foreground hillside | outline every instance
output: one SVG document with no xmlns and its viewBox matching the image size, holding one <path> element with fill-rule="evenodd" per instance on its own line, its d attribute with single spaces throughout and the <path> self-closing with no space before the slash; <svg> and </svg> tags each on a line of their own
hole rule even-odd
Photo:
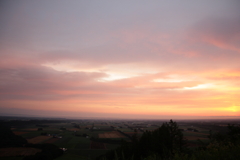
<svg viewBox="0 0 240 160">
<path fill-rule="evenodd" d="M 228 131 L 225 133 L 218 133 L 220 132 L 214 134 L 210 131 L 208 143 L 204 143 L 199 139 L 200 144 L 197 148 L 193 149 L 189 147 L 188 140 L 183 136 L 182 129 L 179 129 L 177 123 L 170 120 L 170 122 L 162 124 L 162 126 L 157 129 L 153 131 L 148 131 L 144 132 L 142 136 L 138 138 L 136 134 L 132 138 L 132 142 L 123 144 L 115 150 L 111 151 L 97 159 L 102 160 L 159 160 L 208 160 L 233 160 L 240 159 L 240 127 L 235 125 L 228 125 Z"/>
<path fill-rule="evenodd" d="M 74 120 L 60 119 L 56 120 L 50 119 L 14 119 L 1 120 L 1 122 L 6 128 L 1 130 L 1 143 L 0 159 L 17 160 L 21 160 L 28 156 L 39 154 L 44 151 L 44 147 L 56 148 L 54 149 L 59 150 L 64 153 L 53 158 L 57 160 L 74 160 L 97 159 L 101 160 L 114 159 L 165 159 L 205 159 L 217 159 L 232 155 L 233 158 L 238 158 L 239 148 L 239 138 L 238 121 L 209 121 L 205 120 L 191 121 L 181 121 L 175 122 L 171 120 L 169 122 L 157 120 L 98 120 Z M 234 126 L 228 126 L 227 123 L 234 124 Z"/>
</svg>

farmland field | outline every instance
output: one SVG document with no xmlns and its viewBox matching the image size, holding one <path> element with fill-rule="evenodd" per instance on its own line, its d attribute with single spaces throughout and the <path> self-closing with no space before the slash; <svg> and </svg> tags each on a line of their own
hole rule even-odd
<svg viewBox="0 0 240 160">
<path fill-rule="evenodd" d="M 38 152 L 42 152 L 40 151 L 42 150 L 34 148 L 18 147 L 13 147 L 9 148 L 0 148 L 0 157 L 16 156 L 25 156 L 34 155 Z"/>
<path fill-rule="evenodd" d="M 113 132 L 107 132 L 99 134 L 99 138 L 125 138 L 125 136 L 120 133 L 116 131 L 111 131 Z"/>
<path fill-rule="evenodd" d="M 79 131 L 81 129 L 77 128 L 69 128 L 66 130 L 73 131 Z"/>
<path fill-rule="evenodd" d="M 58 140 L 55 144 L 60 147 L 66 147 L 66 143 L 67 145 L 68 143 L 72 137 L 63 137 L 63 138 Z"/>
<path fill-rule="evenodd" d="M 22 135 L 30 132 L 17 131 L 13 131 L 14 134 L 17 135 Z"/>
<path fill-rule="evenodd" d="M 66 153 L 61 156 L 55 159 L 56 160 L 89 160 L 89 158 L 87 157 L 74 154 L 68 153 Z"/>
<path fill-rule="evenodd" d="M 27 139 L 28 143 L 32 143 L 35 144 L 42 143 L 44 141 L 51 139 L 51 137 L 47 136 L 39 136 L 29 139 Z"/>
<path fill-rule="evenodd" d="M 160 121 L 143 121 L 139 122 L 135 121 L 107 120 L 63 120 L 59 121 L 47 120 L 42 121 L 40 120 L 36 120 L 32 122 L 30 121 L 22 121 L 23 126 L 11 124 L 11 129 L 15 135 L 19 135 L 28 140 L 29 143 L 39 144 L 44 143 L 50 143 L 55 145 L 61 148 L 67 148 L 67 150 L 62 156 L 57 158 L 57 160 L 64 160 L 72 159 L 70 160 L 80 159 L 84 160 L 88 159 L 92 160 L 99 156 L 104 154 L 108 151 L 116 148 L 122 143 L 121 139 L 131 143 L 131 136 L 137 133 L 137 137 L 141 137 L 141 136 L 145 130 L 154 130 L 158 128 L 164 122 Z M 209 129 L 213 128 L 220 129 L 221 127 L 214 125 L 194 122 L 189 123 L 187 122 L 181 122 L 179 127 L 182 131 L 184 136 L 187 140 L 188 145 L 193 148 L 198 147 L 200 143 L 206 143 L 209 141 L 208 137 L 209 133 Z M 19 160 L 22 158 L 16 157 L 4 157 L 4 159 L 15 160 Z M 196 129 L 190 131 L 189 128 Z M 38 130 L 38 128 L 42 128 L 42 130 Z M 225 125 L 221 123 L 223 127 Z M 0 154 L 3 154 L 2 150 Z M 16 150 L 14 153 L 19 151 Z"/>
<path fill-rule="evenodd" d="M 92 141 L 91 143 L 91 147 L 89 148 L 94 149 L 106 149 L 106 147 L 104 143 Z"/>
<path fill-rule="evenodd" d="M 55 143 L 60 139 L 56 138 L 53 138 L 46 140 L 45 143 Z"/>
<path fill-rule="evenodd" d="M 0 160 L 22 160 L 22 157 L 20 156 L 16 156 L 12 157 L 0 157 Z"/>
<path fill-rule="evenodd" d="M 36 131 L 30 131 L 26 133 L 21 135 L 23 138 L 30 139 L 41 135 L 39 134 L 42 132 Z"/>
<path fill-rule="evenodd" d="M 39 129 L 37 128 L 26 128 L 23 130 L 30 131 L 37 131 Z"/>
</svg>

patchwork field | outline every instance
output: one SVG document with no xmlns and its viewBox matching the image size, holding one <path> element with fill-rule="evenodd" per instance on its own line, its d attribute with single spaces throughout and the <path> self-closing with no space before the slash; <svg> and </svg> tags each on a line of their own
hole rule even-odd
<svg viewBox="0 0 240 160">
<path fill-rule="evenodd" d="M 17 135 L 22 135 L 30 132 L 17 131 L 13 131 L 14 134 Z"/>
<path fill-rule="evenodd" d="M 41 152 L 41 149 L 31 148 L 22 147 L 14 148 L 16 147 L 12 147 L 10 148 L 0 148 L 0 157 L 16 156 L 25 156 L 34 155 L 38 152 Z"/>
<path fill-rule="evenodd" d="M 124 138 L 126 137 L 117 131 L 111 131 L 113 132 L 109 132 L 101 133 L 99 134 L 99 138 Z"/>
<path fill-rule="evenodd" d="M 73 131 L 79 131 L 81 129 L 77 128 L 69 128 L 66 130 Z"/>
<path fill-rule="evenodd" d="M 52 138 L 48 136 L 38 136 L 30 139 L 27 139 L 28 143 L 30 143 L 37 144 L 50 139 Z"/>
<path fill-rule="evenodd" d="M 26 128 L 23 130 L 30 131 L 37 131 L 39 129 L 37 128 Z"/>
<path fill-rule="evenodd" d="M 92 141 L 91 143 L 91 147 L 89 148 L 94 149 L 106 149 L 106 147 L 104 143 Z"/>
<path fill-rule="evenodd" d="M 61 148 L 67 148 L 67 152 L 62 156 L 56 159 L 58 160 L 71 159 L 71 160 L 78 159 L 94 159 L 98 156 L 105 153 L 110 150 L 115 149 L 121 144 L 121 138 L 128 142 L 132 141 L 131 140 L 131 136 L 135 134 L 139 137 L 144 133 L 139 129 L 139 125 L 151 127 L 143 128 L 143 130 L 154 130 L 161 126 L 161 122 L 149 121 L 139 123 L 135 123 L 132 121 L 115 121 L 81 120 L 77 121 L 67 120 L 66 119 L 65 124 L 62 120 L 61 122 L 52 121 L 41 123 L 41 121 L 35 121 L 26 126 L 27 121 L 23 121 L 23 127 L 12 125 L 11 129 L 15 135 L 19 135 L 28 140 L 28 142 L 36 144 L 40 143 L 51 143 Z M 192 148 L 198 147 L 202 144 L 208 142 L 209 129 L 205 126 L 202 126 L 195 124 L 182 123 L 179 127 L 184 130 L 183 132 L 184 136 L 188 141 L 188 146 Z M 28 152 L 21 148 L 21 151 L 16 149 L 7 149 L 4 151 L 0 150 L 1 155 L 6 155 L 10 154 L 10 150 L 13 155 L 24 155 L 33 154 L 37 151 L 32 150 L 28 148 Z M 58 137 L 63 137 L 61 138 L 54 138 L 51 136 L 44 136 L 49 134 Z M 189 128 L 193 128 L 198 131 L 189 131 Z M 38 131 L 38 128 L 42 128 L 43 130 Z M 19 157 L 14 157 L 18 160 L 20 160 Z M 79 128 L 75 128 L 75 126 L 79 126 Z M 9 160 L 15 160 L 10 158 Z"/>
<path fill-rule="evenodd" d="M 194 132 L 188 131 L 184 131 L 183 133 L 186 137 L 191 136 L 201 137 L 204 138 L 208 138 L 209 134 L 200 132 Z"/>
<path fill-rule="evenodd" d="M 47 140 L 46 139 L 45 143 L 54 143 L 58 141 L 60 139 L 56 138 L 52 138 Z"/>
</svg>

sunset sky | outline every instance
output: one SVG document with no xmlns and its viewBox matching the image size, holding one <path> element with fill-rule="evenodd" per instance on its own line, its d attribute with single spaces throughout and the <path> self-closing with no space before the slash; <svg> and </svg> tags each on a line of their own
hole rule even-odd
<svg viewBox="0 0 240 160">
<path fill-rule="evenodd" d="M 40 0 L 36 1 L 28 0 L 0 0 L 0 115 L 20 115 L 54 117 L 77 118 L 93 117 L 104 118 L 180 119 L 191 118 L 224 118 L 229 117 L 240 118 L 240 4 L 239 0 L 147 0 Z"/>
</svg>

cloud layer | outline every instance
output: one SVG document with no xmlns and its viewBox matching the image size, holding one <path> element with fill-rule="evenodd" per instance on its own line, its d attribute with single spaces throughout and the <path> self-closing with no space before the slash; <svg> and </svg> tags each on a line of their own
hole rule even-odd
<svg viewBox="0 0 240 160">
<path fill-rule="evenodd" d="M 123 1 L 119 2 L 101 1 L 93 1 L 89 2 L 81 1 L 45 1 L 35 2 L 24 0 L 20 2 L 6 1 L 1 1 L 0 28 L 0 106 L 3 115 L 16 114 L 46 116 L 77 117 L 152 118 L 180 118 L 212 116 L 239 116 L 240 103 L 239 99 L 240 59 L 240 14 L 237 1 L 214 1 L 188 2 L 183 0 L 180 4 L 176 2 L 154 1 L 147 3 L 143 1 Z"/>
</svg>

